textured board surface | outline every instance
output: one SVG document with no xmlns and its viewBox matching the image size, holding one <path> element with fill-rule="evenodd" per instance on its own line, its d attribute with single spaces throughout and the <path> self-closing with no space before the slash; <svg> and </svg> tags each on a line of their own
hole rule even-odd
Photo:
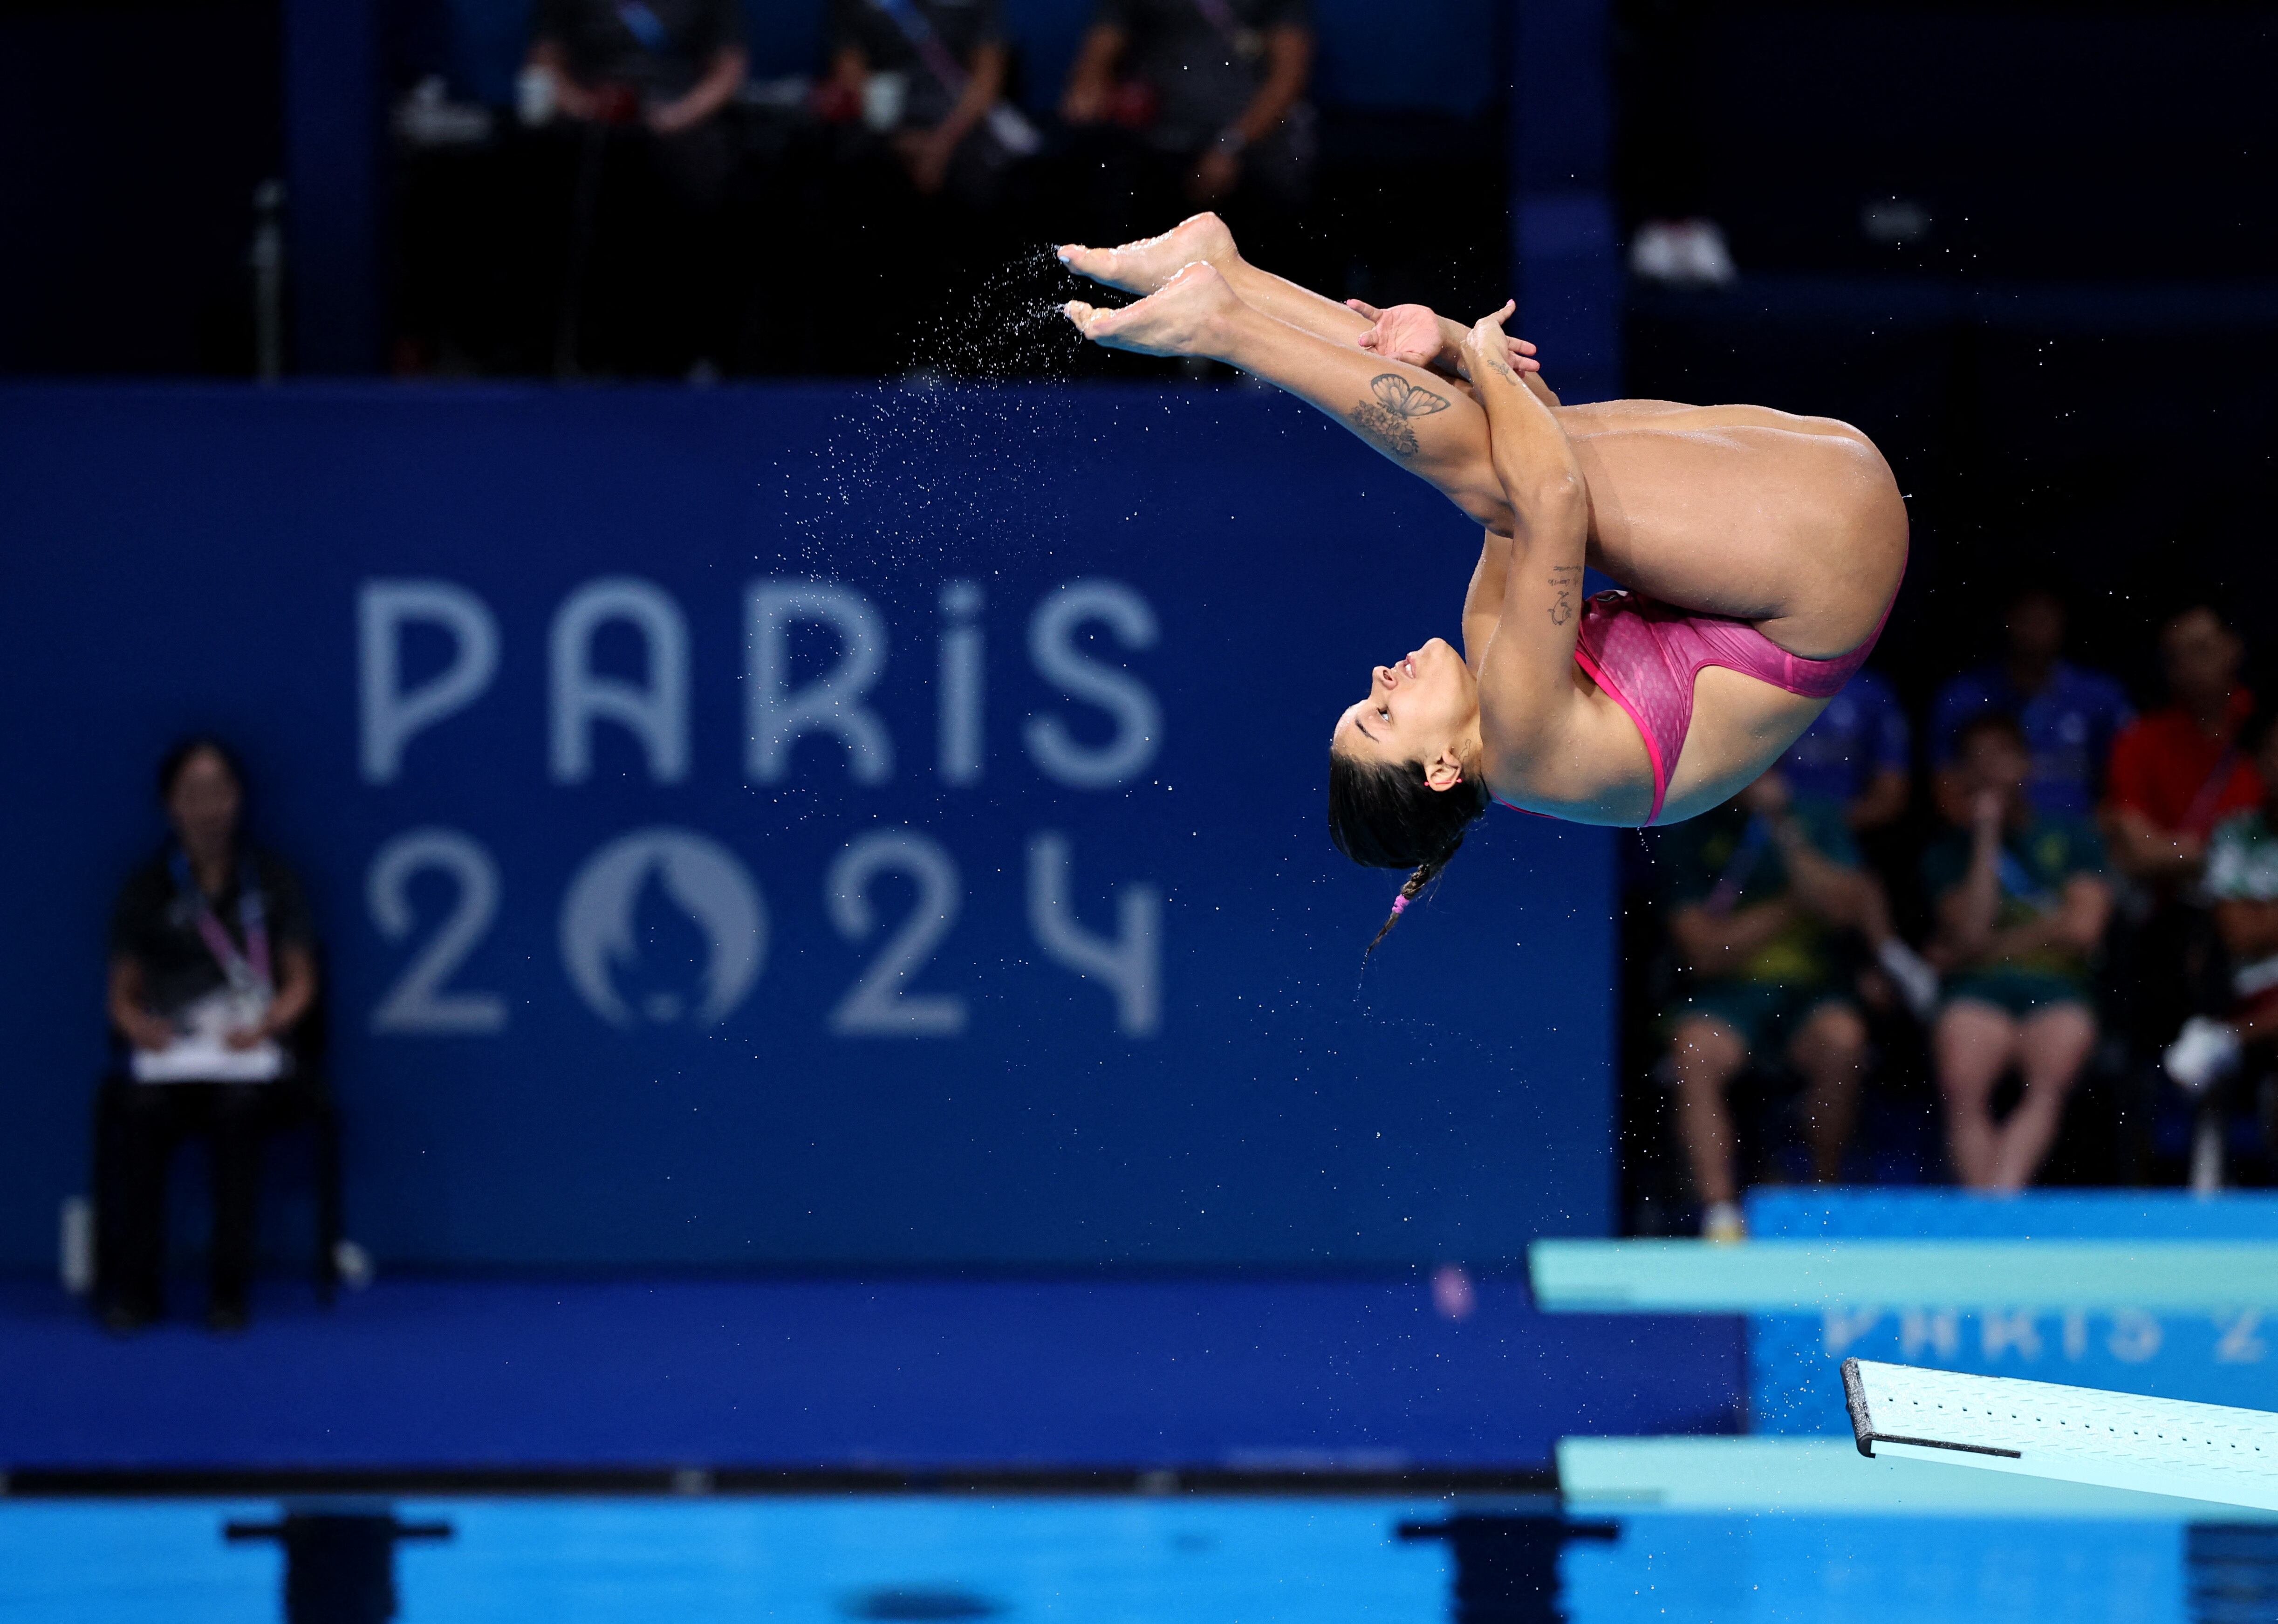
<svg viewBox="0 0 2278 1624">
<path fill-rule="evenodd" d="M 1877 1459 L 1893 1456 L 2266 1509 L 2278 1509 L 2278 1414 L 2054 1384 L 1852 1360 L 1842 1369 L 1858 1452 Z"/>
<path fill-rule="evenodd" d="M 2188 1312 L 2278 1305 L 2278 1245 L 2264 1242 L 2013 1241 L 1985 1240 L 1829 1242 L 1760 1241 L 1731 1245 L 1686 1240 L 1539 1240 L 1529 1247 L 1530 1272 L 1537 1304 L 1547 1310 L 1573 1312 L 1815 1313 L 1844 1305 L 1918 1305 L 1955 1308 L 2137 1309 Z"/>
</svg>

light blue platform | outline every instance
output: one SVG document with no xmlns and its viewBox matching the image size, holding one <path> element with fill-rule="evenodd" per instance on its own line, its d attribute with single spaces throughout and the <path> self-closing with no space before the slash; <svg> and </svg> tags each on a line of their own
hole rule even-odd
<svg viewBox="0 0 2278 1624">
<path fill-rule="evenodd" d="M 1756 1191 L 1748 1201 L 1752 1240 L 1731 1246 L 1685 1241 L 1537 1242 L 1529 1257 L 1537 1304 L 1554 1312 L 1685 1312 L 1747 1315 L 1751 1432 L 1777 1435 L 1846 1435 L 1838 1366 L 1848 1356 L 2242 1407 L 2278 1409 L 2278 1196 L 2253 1192 L 2201 1199 L 2179 1191 L 2035 1192 L 1999 1199 L 1950 1190 Z"/>
<path fill-rule="evenodd" d="M 1531 1273 L 1538 1305 L 1554 1312 L 1790 1314 L 1871 1306 L 1924 1305 L 1975 1309 L 2134 1309 L 2195 1312 L 2278 1304 L 2278 1244 L 2244 1242 L 1925 1240 L 1918 1241 L 1805 1241 L 1760 1239 L 1736 1245 L 1687 1240 L 1544 1240 L 1530 1246 Z"/>
<path fill-rule="evenodd" d="M 1863 1458 L 1848 1438 L 1806 1437 L 1570 1438 L 1561 1442 L 1556 1460 L 1568 1512 L 1579 1517 L 1647 1511 L 1696 1513 L 2175 1521 L 2278 1523 L 2277 1513 L 2052 1479 L 1991 1474 L 1959 1465 L 1889 1457 Z"/>
<path fill-rule="evenodd" d="M 1963 1279 L 1915 1278 L 1919 1293 L 1881 1296 L 1795 1313 L 1751 1312 L 1747 1321 L 1751 1431 L 1762 1434 L 1846 1434 L 1838 1367 L 1846 1356 L 2254 1409 L 2278 1409 L 2278 1304 L 2259 1287 L 2278 1267 L 2278 1195 L 2238 1192 L 2205 1199 L 2180 1191 L 2032 1192 L 2007 1199 L 1922 1191 L 1763 1191 L 1750 1199 L 1750 1226 L 1760 1245 L 1920 1245 L 1923 1260 L 1956 1259 L 1958 1247 L 1999 1248 L 2017 1271 L 2006 1281 L 1982 1266 L 1973 1294 Z M 2075 1247 L 2107 1247 L 2110 1277 L 2067 1301 L 2058 1274 Z"/>
<path fill-rule="evenodd" d="M 1747 1205 L 1751 1233 L 1760 1239 L 1971 1238 L 2201 1242 L 2262 1241 L 2278 1244 L 2278 1192 L 2233 1191 L 2202 1198 L 2177 1190 L 2035 1191 L 2011 1197 L 1984 1196 L 1950 1188 L 1763 1189 L 1750 1192 Z"/>
</svg>

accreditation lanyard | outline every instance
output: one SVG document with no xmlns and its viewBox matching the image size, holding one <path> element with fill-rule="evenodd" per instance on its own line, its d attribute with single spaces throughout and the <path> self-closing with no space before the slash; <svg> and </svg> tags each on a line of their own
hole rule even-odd
<svg viewBox="0 0 2278 1624">
<path fill-rule="evenodd" d="M 621 23 L 646 51 L 654 56 L 662 56 L 671 45 L 671 36 L 665 24 L 643 0 L 620 0 L 615 9 Z"/>
<path fill-rule="evenodd" d="M 177 847 L 170 862 L 178 891 L 190 901 L 195 930 L 225 975 L 233 992 L 241 994 L 271 992 L 273 988 L 271 954 L 264 900 L 250 859 L 244 862 L 240 869 L 239 923 L 246 949 L 241 953 L 215 914 L 192 873 L 187 854 Z"/>
<path fill-rule="evenodd" d="M 888 16 L 924 63 L 929 71 L 952 97 L 961 97 L 969 77 L 928 19 L 911 0 L 875 0 L 879 9 Z"/>
</svg>

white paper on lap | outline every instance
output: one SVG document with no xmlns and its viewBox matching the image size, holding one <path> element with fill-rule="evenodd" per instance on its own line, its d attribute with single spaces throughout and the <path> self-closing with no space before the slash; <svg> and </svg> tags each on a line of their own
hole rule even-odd
<svg viewBox="0 0 2278 1624">
<path fill-rule="evenodd" d="M 130 1073 L 138 1083 L 220 1082 L 260 1083 L 276 1080 L 284 1071 L 284 1053 L 274 1041 L 265 1040 L 247 1049 L 231 1048 L 225 1040 L 227 1033 L 256 1024 L 265 1012 L 267 999 L 238 996 L 226 992 L 214 994 L 186 1008 L 180 1019 L 181 1032 L 175 1042 L 161 1051 L 133 1050 L 130 1060 Z"/>
</svg>

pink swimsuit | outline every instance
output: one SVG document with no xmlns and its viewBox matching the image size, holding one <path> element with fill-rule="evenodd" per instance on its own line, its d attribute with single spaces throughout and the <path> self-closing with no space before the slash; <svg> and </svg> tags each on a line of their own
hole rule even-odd
<svg viewBox="0 0 2278 1624">
<path fill-rule="evenodd" d="M 1657 821 L 1691 722 L 1697 674 L 1705 666 L 1727 668 L 1805 698 L 1827 699 L 1835 696 L 1865 662 L 1888 620 L 1890 606 L 1863 644 L 1838 658 L 1816 660 L 1790 655 L 1746 621 L 1686 611 L 1634 594 L 1610 590 L 1587 600 L 1573 656 L 1579 665 L 1629 715 L 1642 738 L 1651 761 L 1655 792 L 1647 825 Z"/>
</svg>

